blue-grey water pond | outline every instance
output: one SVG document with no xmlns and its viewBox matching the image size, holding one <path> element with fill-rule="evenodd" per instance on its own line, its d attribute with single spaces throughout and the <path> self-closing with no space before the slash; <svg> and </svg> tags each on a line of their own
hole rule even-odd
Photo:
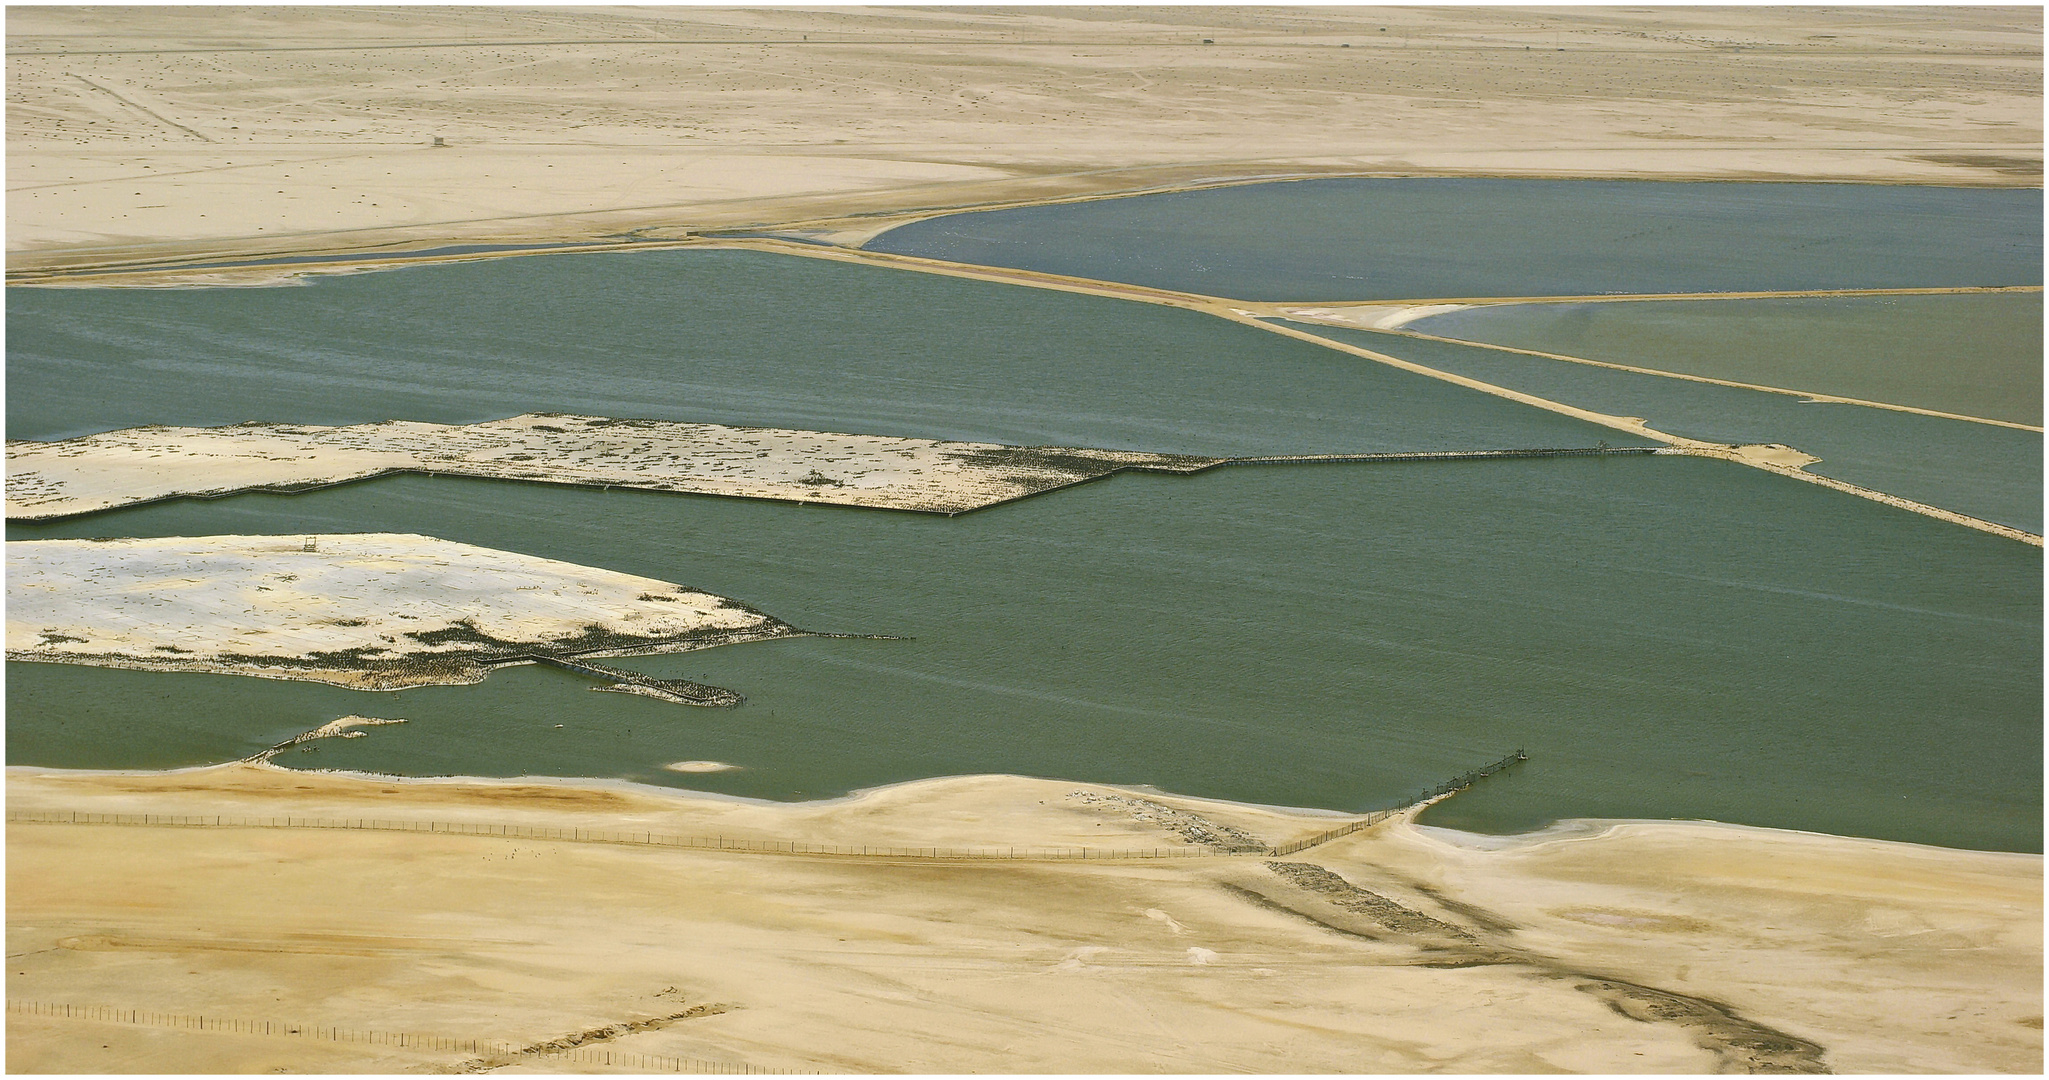
<svg viewBox="0 0 2049 1080">
<path fill-rule="evenodd" d="M 1246 300 L 1313 301 L 1970 286 L 2042 284 L 2042 191 L 1845 184 L 1544 180 L 1444 179 L 1325 179 L 1248 185 L 948 215 L 900 225 L 864 245 L 869 250 L 1073 275 Z"/>
<path fill-rule="evenodd" d="M 534 410 L 906 436 L 1226 455 L 1593 445 L 1607 431 L 1189 311 L 967 280 L 740 251 L 656 251 L 612 254 L 517 257 L 317 279 L 308 287 L 150 290 L 8 289 L 8 438 L 53 439 L 142 424 L 219 425 L 253 420 L 340 425 L 397 419 L 466 424 Z"/>
</svg>

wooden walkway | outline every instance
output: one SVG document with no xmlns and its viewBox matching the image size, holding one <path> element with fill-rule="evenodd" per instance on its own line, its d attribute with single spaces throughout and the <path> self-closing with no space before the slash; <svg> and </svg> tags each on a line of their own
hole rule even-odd
<svg viewBox="0 0 2049 1080">
<path fill-rule="evenodd" d="M 546 664 L 614 684 L 602 689 L 633 693 L 688 705 L 707 707 L 736 707 L 745 701 L 742 695 L 726 689 L 685 680 L 665 680 L 627 669 L 614 667 L 575 657 L 538 653 L 533 653 L 481 661 L 485 666 L 496 667 L 527 663 Z"/>
</svg>

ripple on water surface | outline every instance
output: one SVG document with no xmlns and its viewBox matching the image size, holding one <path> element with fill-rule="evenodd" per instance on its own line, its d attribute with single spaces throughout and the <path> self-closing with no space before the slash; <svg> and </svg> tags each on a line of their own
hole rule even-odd
<svg viewBox="0 0 2049 1080">
<path fill-rule="evenodd" d="M 665 251 L 520 257 L 320 279 L 309 286 L 237 289 L 8 289 L 8 438 L 54 439 L 143 424 L 217 425 L 256 421 L 350 425 L 395 419 L 466 424 L 536 411 L 934 438 L 1226 455 L 1570 446 L 1630 440 L 1599 428 L 1190 311 L 933 275 L 737 251 Z"/>
</svg>

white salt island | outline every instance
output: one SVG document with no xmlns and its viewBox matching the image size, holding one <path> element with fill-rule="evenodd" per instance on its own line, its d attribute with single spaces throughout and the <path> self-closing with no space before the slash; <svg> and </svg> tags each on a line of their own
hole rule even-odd
<svg viewBox="0 0 2049 1080">
<path fill-rule="evenodd" d="M 1130 468 L 1187 473 L 1218 465 L 1220 458 L 1062 447 L 1020 447 L 997 444 L 552 414 L 529 414 L 469 426 L 397 421 L 338 427 L 259 423 L 210 428 L 146 426 L 51 442 L 8 441 L 6 517 L 17 521 L 59 518 L 180 496 L 214 497 L 250 490 L 301 490 L 400 472 L 719 495 L 955 514 L 1051 490 Z"/>
<path fill-rule="evenodd" d="M 370 690 L 479 682 L 494 667 L 520 663 L 550 663 L 614 682 L 604 688 L 708 706 L 738 704 L 732 692 L 592 664 L 588 657 L 687 651 L 740 642 L 804 635 L 802 631 L 736 601 L 663 581 L 418 535 L 372 534 L 20 541 L 7 543 L 7 659 L 168 671 L 202 671 L 319 682 Z"/>
</svg>

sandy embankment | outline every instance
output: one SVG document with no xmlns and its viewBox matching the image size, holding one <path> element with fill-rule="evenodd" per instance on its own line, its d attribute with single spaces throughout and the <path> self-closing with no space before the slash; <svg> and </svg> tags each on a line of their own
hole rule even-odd
<svg viewBox="0 0 2049 1080">
<path fill-rule="evenodd" d="M 11 824 L 9 839 L 10 1001 L 139 1008 L 172 1014 L 539 1045 L 575 1033 L 646 1021 L 582 1049 L 825 1071 L 1710 1071 L 1770 1065 L 1850 1071 L 2038 1072 L 2041 1064 L 2041 858 L 1686 823 L 1624 823 L 1485 847 L 1398 823 L 1278 860 L 1254 856 L 1113 862 L 821 858 L 367 831 Z M 231 765 L 164 775 L 9 771 L 9 811 L 203 813 L 547 824 L 880 844 L 1182 844 L 1191 819 L 1282 840 L 1329 826 L 1330 818 L 1079 784 L 993 776 L 919 782 L 825 803 L 772 805 L 629 788 L 526 783 L 397 782 Z M 9 1016 L 8 1066 L 16 1071 L 329 1069 L 387 1071 L 470 1060 L 466 1053 L 14 1013 Z M 510 1054 L 509 1065 L 607 1072 L 601 1062 Z"/>
<path fill-rule="evenodd" d="M 1421 339 L 1633 373 L 1800 398 L 1808 402 L 1848 404 L 2041 433 L 2041 425 L 1889 402 L 1666 370 L 1457 337 L 1448 337 L 1413 328 L 1410 324 L 1442 314 L 1472 308 L 1472 304 L 1367 304 L 1312 308 L 1265 305 L 1266 309 L 1290 320 L 1394 332 Z M 1491 301 L 1505 307 L 1536 303 L 1630 303 L 1663 300 L 1705 301 L 1741 299 L 1729 294 L 1705 293 L 1663 297 L 1639 295 Z M 2039 285 L 1902 290 L 1857 290 L 1855 296 L 2041 293 Z M 1818 290 L 1795 294 L 1766 294 L 1770 296 L 1840 296 L 1854 294 L 1848 290 Z M 1264 314 L 1258 307 L 1237 309 L 1243 314 Z"/>
<path fill-rule="evenodd" d="M 2039 9 L 1488 9 L 1071 9 L 994 10 L 135 8 L 26 7 L 9 14 L 9 270 L 20 271 L 170 257 L 587 238 L 639 229 L 681 230 L 811 222 L 824 231 L 865 228 L 858 215 L 1075 196 L 1235 178 L 1330 174 L 1785 178 L 2038 186 L 2041 166 L 2041 26 Z"/>
</svg>

